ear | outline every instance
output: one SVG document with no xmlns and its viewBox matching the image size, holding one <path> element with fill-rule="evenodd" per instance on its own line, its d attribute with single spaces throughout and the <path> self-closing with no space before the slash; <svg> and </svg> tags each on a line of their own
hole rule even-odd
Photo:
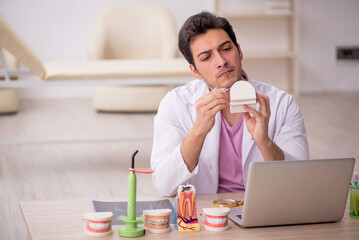
<svg viewBox="0 0 359 240">
<path fill-rule="evenodd" d="M 189 66 L 191 71 L 196 78 L 200 80 L 202 79 L 202 78 L 196 69 L 194 65 L 190 64 Z"/>
<path fill-rule="evenodd" d="M 237 46 L 239 51 L 241 62 L 243 59 L 243 52 L 242 52 L 239 44 L 237 42 Z"/>
</svg>

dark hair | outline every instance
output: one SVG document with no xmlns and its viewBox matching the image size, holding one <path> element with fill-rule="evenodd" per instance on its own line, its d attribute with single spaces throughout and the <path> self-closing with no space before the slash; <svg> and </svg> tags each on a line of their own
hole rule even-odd
<svg viewBox="0 0 359 240">
<path fill-rule="evenodd" d="M 179 33 L 178 41 L 178 45 L 179 49 L 187 61 L 191 64 L 195 66 L 193 56 L 191 50 L 190 45 L 197 35 L 206 33 L 209 29 L 223 29 L 229 36 L 231 40 L 235 45 L 238 49 L 236 37 L 232 27 L 226 18 L 216 16 L 215 14 L 208 12 L 204 11 L 194 15 L 188 18 L 182 27 Z"/>
</svg>

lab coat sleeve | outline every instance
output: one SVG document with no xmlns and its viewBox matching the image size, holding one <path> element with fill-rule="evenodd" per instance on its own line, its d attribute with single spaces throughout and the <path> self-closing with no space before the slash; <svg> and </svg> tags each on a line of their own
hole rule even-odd
<svg viewBox="0 0 359 240">
<path fill-rule="evenodd" d="M 307 138 L 304 123 L 304 118 L 300 111 L 298 106 L 296 102 L 293 97 L 289 95 L 290 96 L 280 100 L 280 104 L 283 105 L 278 109 L 282 109 L 277 112 L 276 121 L 276 126 L 275 128 L 280 131 L 276 131 L 273 141 L 281 148 L 285 156 L 285 160 L 309 160 L 309 152 Z"/>
<path fill-rule="evenodd" d="M 155 170 L 152 176 L 154 184 L 162 195 L 169 196 L 175 195 L 179 185 L 187 183 L 191 177 L 198 173 L 198 166 L 191 172 L 189 172 L 180 152 L 180 146 L 183 139 L 187 135 L 186 123 L 182 116 L 188 114 L 183 106 L 177 102 L 174 101 L 171 94 L 167 94 L 161 103 L 157 114 L 154 120 L 154 137 L 151 158 L 151 168 Z"/>
</svg>

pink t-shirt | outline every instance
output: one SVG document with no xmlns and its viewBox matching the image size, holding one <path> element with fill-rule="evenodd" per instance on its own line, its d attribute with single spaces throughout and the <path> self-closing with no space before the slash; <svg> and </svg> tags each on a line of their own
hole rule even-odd
<svg viewBox="0 0 359 240">
<path fill-rule="evenodd" d="M 233 192 L 237 192 L 245 190 L 243 179 L 242 164 L 242 148 L 243 122 L 243 115 L 241 114 L 237 122 L 231 127 L 221 114 L 221 129 L 220 134 L 219 155 L 218 164 L 219 172 L 219 176 L 218 193 Z"/>
</svg>

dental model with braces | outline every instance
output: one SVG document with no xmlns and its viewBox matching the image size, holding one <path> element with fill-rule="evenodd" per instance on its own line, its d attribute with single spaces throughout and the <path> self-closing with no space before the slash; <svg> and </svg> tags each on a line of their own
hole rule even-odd
<svg viewBox="0 0 359 240">
<path fill-rule="evenodd" d="M 151 232 L 156 233 L 163 233 L 167 232 L 171 230 L 170 221 L 169 219 L 172 212 L 172 210 L 170 209 L 152 209 L 148 210 L 144 210 L 143 212 L 145 229 Z"/>
<path fill-rule="evenodd" d="M 195 193 L 195 189 L 193 185 L 180 185 L 178 189 L 177 195 L 175 199 L 175 212 L 174 217 L 175 227 L 179 232 L 183 232 L 200 231 L 200 225 L 197 216 L 197 209 Z"/>
</svg>

